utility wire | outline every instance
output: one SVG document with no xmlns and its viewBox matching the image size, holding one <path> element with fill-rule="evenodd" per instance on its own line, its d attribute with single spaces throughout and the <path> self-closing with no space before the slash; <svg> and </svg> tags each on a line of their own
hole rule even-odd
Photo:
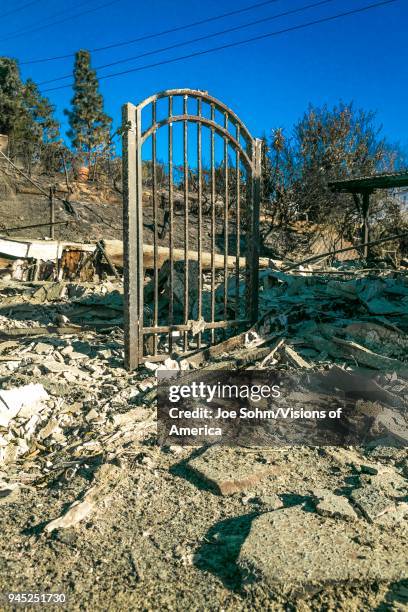
<svg viewBox="0 0 408 612">
<path fill-rule="evenodd" d="M 33 28 L 13 33 L 1 39 L 0 42 L 4 42 L 15 38 L 23 36 L 40 31 L 59 24 L 64 23 L 72 19 L 74 19 L 98 10 L 100 10 L 118 2 L 122 0 L 110 0 L 110 1 L 102 5 L 88 9 L 75 14 L 56 21 Z"/>
<path fill-rule="evenodd" d="M 63 16 L 75 9 L 81 8 L 85 5 L 92 3 L 95 0 L 84 0 L 83 2 L 79 2 L 76 6 L 68 8 L 58 12 L 47 15 L 47 19 L 53 19 L 58 17 Z M 5 36 L 11 36 L 17 33 L 29 31 L 39 25 L 44 24 L 44 18 L 28 26 L 22 30 L 18 30 L 10 33 Z M 38 1 L 39 0 L 32 0 L 32 1 L 20 8 L 24 8 L 29 6 Z"/>
<path fill-rule="evenodd" d="M 384 0 L 384 1 L 368 5 L 363 7 L 316 20 L 276 31 L 235 42 L 230 43 L 178 57 L 160 61 L 155 63 L 145 65 L 122 71 L 100 76 L 99 80 L 110 78 L 144 70 L 151 68 L 173 63 L 200 56 L 226 49 L 269 38 L 275 36 L 303 29 L 327 22 L 333 21 L 337 19 L 359 13 L 365 12 L 378 7 L 388 5 L 396 2 L 398 0 Z M 44 93 L 54 91 L 71 87 L 74 83 L 54 87 L 43 90 Z"/>
<path fill-rule="evenodd" d="M 132 44 L 138 42 L 177 32 L 197 26 L 205 24 L 227 17 L 239 14 L 277 2 L 278 0 L 268 0 L 239 9 L 201 20 L 184 25 L 161 31 L 125 41 L 110 44 L 105 46 L 89 49 L 90 53 L 94 53 Z M 29 64 L 46 62 L 74 57 L 76 53 L 72 53 L 68 54 L 46 58 L 25 61 L 20 63 L 20 65 L 25 65 Z"/>
<path fill-rule="evenodd" d="M 16 13 L 19 12 L 24 9 L 27 8 L 32 5 L 39 2 L 41 0 L 32 0 L 32 1 L 18 7 L 12 10 L 6 12 L 0 15 L 0 19 L 2 19 L 8 16 Z"/>
<path fill-rule="evenodd" d="M 94 67 L 98 70 L 145 57 L 184 46 L 204 40 L 240 30 L 255 25 L 280 18 L 286 16 L 304 11 L 308 9 L 317 7 L 334 1 L 336 0 L 320 0 L 320 1 L 301 7 L 263 18 L 237 26 L 213 33 L 177 43 L 123 59 Z M 66 75 L 46 80 L 38 83 L 40 86 L 43 85 L 67 79 L 72 77 L 72 72 Z"/>
</svg>

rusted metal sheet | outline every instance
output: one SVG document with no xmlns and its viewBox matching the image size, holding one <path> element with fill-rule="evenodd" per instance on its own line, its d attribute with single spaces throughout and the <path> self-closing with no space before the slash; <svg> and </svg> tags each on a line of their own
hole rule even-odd
<svg viewBox="0 0 408 612">
<path fill-rule="evenodd" d="M 217 341 L 232 327 L 246 326 L 257 318 L 258 300 L 260 162 L 261 141 L 253 138 L 238 116 L 223 103 L 202 91 L 185 89 L 163 91 L 148 98 L 138 105 L 125 104 L 123 118 L 127 128 L 123 136 L 125 326 L 126 364 L 129 369 L 135 368 L 146 359 L 157 361 L 176 351 L 182 353 L 207 346 Z M 150 174 L 153 233 L 153 275 L 149 282 L 144 276 L 143 261 L 143 163 Z M 168 248 L 158 242 L 163 232 L 159 232 L 158 155 L 163 156 L 163 151 L 158 152 L 158 131 L 167 127 L 167 159 L 165 165 L 167 176 L 167 200 L 166 221 L 168 225 Z M 175 268 L 175 231 L 183 235 L 184 266 Z M 182 186 L 181 212 L 177 207 L 177 215 L 182 217 L 182 225 L 176 226 L 174 193 Z M 163 247 L 168 249 L 165 284 L 159 271 Z M 209 243 L 204 250 L 203 239 L 205 215 L 208 215 Z M 246 301 L 243 317 L 240 307 L 241 284 L 244 280 Z M 190 125 L 196 125 L 196 148 L 190 145 Z M 160 116 L 158 102 L 167 98 L 166 117 Z M 144 145 L 151 140 L 150 163 L 147 167 Z M 182 130 L 180 141 L 175 139 L 174 125 L 180 123 Z M 210 271 L 206 274 L 202 255 L 210 256 Z M 222 159 L 217 162 L 217 138 L 222 147 Z M 146 289 L 149 303 L 144 303 L 144 286 L 147 281 L 150 287 Z M 241 245 L 242 232 L 245 232 L 245 254 Z M 147 107 L 152 107 L 145 129 Z M 181 164 L 174 163 L 177 155 L 181 156 Z M 179 166 L 178 185 L 174 173 Z M 160 202 L 166 201 L 161 191 Z M 205 196 L 206 212 L 202 209 Z M 219 257 L 223 260 L 220 272 Z M 231 281 L 234 290 L 232 295 L 230 289 Z M 174 113 L 176 101 L 180 104 Z M 194 240 L 196 250 L 191 251 Z M 144 354 L 147 346 L 150 354 Z"/>
</svg>

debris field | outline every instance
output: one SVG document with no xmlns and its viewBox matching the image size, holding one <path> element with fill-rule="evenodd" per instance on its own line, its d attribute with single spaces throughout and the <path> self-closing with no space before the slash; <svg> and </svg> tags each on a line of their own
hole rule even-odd
<svg viewBox="0 0 408 612">
<path fill-rule="evenodd" d="M 301 267 L 285 273 L 280 262 L 270 262 L 270 267 L 261 271 L 260 318 L 255 326 L 186 356 L 176 352 L 161 365 L 147 361 L 137 372 L 123 369 L 123 294 L 120 280 L 95 283 L 2 281 L 0 292 L 0 512 L 2 523 L 0 573 L 0 591 L 26 589 L 29 585 L 66 592 L 70 608 L 103 608 L 108 596 L 113 609 L 186 609 L 204 609 L 209 600 L 226 610 L 268 606 L 272 609 L 345 609 L 403 609 L 408 603 L 407 563 L 408 473 L 407 437 L 408 367 L 408 280 L 403 270 L 367 269 L 357 262 L 340 263 L 332 267 Z M 190 371 L 239 368 L 318 371 L 335 369 L 359 386 L 358 367 L 371 372 L 387 419 L 377 421 L 378 437 L 369 446 L 252 448 L 157 446 L 156 422 L 157 367 Z M 374 409 L 367 389 L 366 410 Z"/>
</svg>

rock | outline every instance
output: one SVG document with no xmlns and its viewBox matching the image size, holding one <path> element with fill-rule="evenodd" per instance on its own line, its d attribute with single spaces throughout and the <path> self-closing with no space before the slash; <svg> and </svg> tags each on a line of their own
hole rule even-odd
<svg viewBox="0 0 408 612">
<path fill-rule="evenodd" d="M 92 409 L 86 414 L 85 418 L 87 422 L 90 422 L 98 420 L 100 417 L 99 413 L 94 409 Z"/>
<path fill-rule="evenodd" d="M 67 357 L 69 361 L 74 361 L 79 360 L 86 359 L 90 358 L 86 354 L 73 351 L 73 352 L 68 353 Z"/>
<path fill-rule="evenodd" d="M 392 501 L 387 498 L 378 488 L 372 485 L 368 485 L 357 489 L 354 489 L 351 494 L 351 498 L 367 520 L 374 522 L 379 517 L 392 509 L 394 505 Z"/>
<path fill-rule="evenodd" d="M 74 349 L 72 345 L 67 345 L 61 350 L 60 351 L 61 355 L 66 356 L 72 353 L 73 353 Z"/>
<path fill-rule="evenodd" d="M 77 378 L 72 372 L 68 371 L 63 373 L 64 378 L 69 382 L 73 383 L 77 382 Z"/>
<path fill-rule="evenodd" d="M 53 349 L 52 345 L 40 342 L 35 345 L 35 346 L 33 350 L 34 353 L 39 354 L 48 354 L 52 353 Z"/>
<path fill-rule="evenodd" d="M 342 496 L 336 495 L 330 491 L 326 490 L 315 490 L 314 495 L 317 501 L 316 508 L 317 513 L 322 516 L 347 520 L 354 520 L 358 518 L 354 510 L 346 498 Z"/>
<path fill-rule="evenodd" d="M 357 457 L 357 453 L 352 450 L 348 450 L 347 448 L 335 447 L 327 447 L 322 450 L 324 455 L 329 457 L 335 461 L 339 466 L 344 467 L 350 465 L 354 465 L 358 462 Z"/>
<path fill-rule="evenodd" d="M 283 507 L 283 503 L 281 499 L 275 494 L 268 494 L 257 497 L 262 506 L 262 510 L 267 512 L 276 510 Z"/>
<path fill-rule="evenodd" d="M 47 360 L 42 363 L 43 370 L 47 373 L 59 373 L 67 371 L 67 367 L 65 363 L 58 362 L 54 360 Z"/>
<path fill-rule="evenodd" d="M 296 590 L 311 589 L 325 585 L 348 583 L 360 583 L 396 581 L 406 577 L 406 545 L 398 535 L 390 535 L 385 543 L 380 539 L 374 541 L 368 532 L 365 545 L 356 541 L 354 527 L 349 523 L 332 521 L 313 513 L 304 511 L 300 505 L 263 514 L 253 520 L 247 537 L 243 543 L 237 561 L 238 565 L 244 574 L 248 585 L 255 581 L 263 581 L 263 588 L 268 585 L 272 589 Z M 389 547 L 394 547 L 393 562 L 389 562 L 388 553 Z M 361 523 L 363 534 L 370 528 L 367 524 Z"/>
<path fill-rule="evenodd" d="M 230 495 L 252 487 L 265 478 L 278 472 L 279 468 L 274 465 L 262 462 L 263 458 L 257 454 L 251 453 L 247 453 L 239 449 L 231 449 L 226 447 L 212 446 L 199 456 L 193 459 L 188 462 L 188 467 L 217 492 L 222 495 Z"/>
</svg>

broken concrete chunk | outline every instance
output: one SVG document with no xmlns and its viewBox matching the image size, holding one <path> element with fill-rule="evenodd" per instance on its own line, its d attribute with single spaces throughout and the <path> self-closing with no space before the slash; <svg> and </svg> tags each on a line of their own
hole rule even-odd
<svg viewBox="0 0 408 612">
<path fill-rule="evenodd" d="M 233 449 L 217 446 L 212 446 L 199 456 L 193 459 L 188 462 L 188 467 L 200 477 L 205 482 L 211 486 L 218 493 L 222 495 L 230 495 L 252 487 L 264 478 L 278 473 L 278 467 L 274 465 L 264 462 L 262 455 L 251 453 L 247 453 L 240 449 Z"/>
<path fill-rule="evenodd" d="M 317 501 L 316 508 L 317 513 L 324 517 L 339 518 L 345 520 L 354 520 L 358 518 L 354 510 L 346 498 L 342 496 L 336 495 L 333 492 L 325 490 L 317 490 L 313 492 Z"/>
<path fill-rule="evenodd" d="M 262 507 L 262 511 L 266 511 L 267 512 L 276 510 L 283 507 L 283 503 L 281 499 L 275 494 L 263 494 L 260 496 L 256 496 L 260 503 Z"/>
<path fill-rule="evenodd" d="M 35 346 L 33 350 L 35 353 L 40 355 L 48 354 L 52 353 L 53 349 L 52 345 L 40 342 L 35 345 Z"/>
<path fill-rule="evenodd" d="M 73 352 L 74 350 L 73 346 L 72 345 L 68 345 L 66 346 L 60 350 L 61 355 L 66 356 Z"/>
<path fill-rule="evenodd" d="M 58 362 L 54 360 L 45 360 L 42 364 L 42 366 L 45 372 L 50 373 L 59 373 L 67 371 L 67 367 L 65 363 Z"/>
<path fill-rule="evenodd" d="M 394 503 L 385 496 L 377 487 L 370 485 L 355 489 L 351 492 L 351 498 L 352 500 L 360 510 L 366 519 L 372 523 L 378 518 L 393 508 Z"/>
<path fill-rule="evenodd" d="M 73 361 L 86 359 L 90 358 L 86 354 L 73 351 L 75 352 L 72 352 L 68 353 L 67 357 L 69 361 Z"/>
<path fill-rule="evenodd" d="M 360 583 L 400 580 L 406 576 L 406 557 L 405 544 L 400 537 L 390 535 L 384 544 L 381 538 L 374 542 L 367 535 L 367 545 L 356 541 L 354 527 L 346 522 L 331 521 L 311 512 L 306 512 L 299 505 L 260 515 L 252 521 L 249 533 L 241 547 L 237 562 L 247 579 L 248 585 L 255 581 L 263 581 L 263 588 L 269 586 L 271 590 L 282 589 L 307 589 L 325 585 L 345 583 Z M 389 562 L 387 551 L 390 546 L 394 548 L 393 563 Z M 362 524 L 363 533 L 370 526 Z"/>
</svg>

